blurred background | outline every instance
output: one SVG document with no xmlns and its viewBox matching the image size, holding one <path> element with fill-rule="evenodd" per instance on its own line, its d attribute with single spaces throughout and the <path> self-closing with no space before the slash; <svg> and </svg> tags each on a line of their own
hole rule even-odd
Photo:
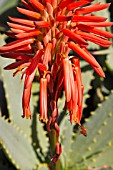
<svg viewBox="0 0 113 170">
<path fill-rule="evenodd" d="M 95 57 L 102 67 L 105 73 L 106 77 L 105 79 L 99 77 L 89 65 L 85 61 L 81 60 L 81 65 L 83 82 L 85 90 L 84 91 L 84 105 L 82 123 L 85 127 L 87 129 L 88 135 L 87 137 L 82 136 L 79 131 L 77 126 L 70 124 L 68 115 L 64 113 L 63 109 L 64 103 L 64 96 L 63 93 L 59 101 L 59 124 L 61 129 L 61 133 L 60 140 L 62 144 L 63 148 L 63 153 L 60 162 L 61 166 L 61 170 L 113 170 L 113 45 L 106 49 L 92 43 L 90 43 L 88 47 L 91 52 Z M 45 124 L 39 121 L 39 100 L 38 96 L 39 92 L 39 84 L 35 79 L 32 88 L 32 99 L 31 104 L 32 108 L 33 116 L 32 120 L 22 119 L 21 114 L 22 116 L 21 100 L 23 84 L 20 79 L 20 75 L 17 75 L 14 79 L 12 75 L 14 71 L 6 71 L 3 69 L 7 64 L 12 62 L 10 59 L 0 58 L 0 170 L 46 170 L 48 169 L 47 165 L 51 158 L 51 154 L 49 150 L 49 141 L 48 136 L 45 129 Z M 22 6 L 19 0 L 0 0 L 0 46 L 8 42 L 13 41 L 13 38 L 8 38 L 4 33 L 9 30 L 7 23 L 9 21 L 8 16 L 12 16 L 17 17 L 21 15 L 16 11 L 16 6 Z M 97 12 L 98 15 L 107 17 L 109 21 L 113 21 L 113 0 L 102 0 L 102 3 L 111 3 L 110 9 Z M 107 28 L 107 30 L 113 33 L 113 27 Z M 100 2 L 100 0 L 96 0 L 93 2 Z"/>
</svg>

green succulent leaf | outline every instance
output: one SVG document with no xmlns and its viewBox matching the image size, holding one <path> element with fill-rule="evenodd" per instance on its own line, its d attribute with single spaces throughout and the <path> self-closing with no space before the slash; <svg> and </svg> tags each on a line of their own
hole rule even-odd
<svg viewBox="0 0 113 170">
<path fill-rule="evenodd" d="M 49 140 L 47 136 L 47 133 L 44 129 L 44 124 L 40 122 L 39 117 L 38 115 L 37 117 L 37 139 L 39 140 L 39 144 L 41 148 L 44 155 L 46 156 L 47 154 L 48 149 L 49 145 Z"/>
<path fill-rule="evenodd" d="M 65 120 L 65 124 L 63 128 L 63 132 L 62 139 L 63 137 L 62 141 L 63 149 L 63 154 L 66 160 L 67 160 L 68 157 L 69 159 L 69 153 L 71 152 L 70 147 L 71 149 L 72 136 L 73 126 L 70 122 L 68 116 L 64 118 L 67 120 Z"/>
<path fill-rule="evenodd" d="M 18 1 L 19 0 L 13 0 L 15 1 L 9 0 L 3 0 L 5 1 L 0 1 L 0 15 L 7 10 L 17 5 Z"/>
<path fill-rule="evenodd" d="M 83 106 L 86 107 L 86 104 L 85 104 L 88 97 L 89 97 L 88 92 L 92 87 L 91 84 L 91 82 L 94 78 L 93 73 L 95 72 L 92 70 L 89 70 L 82 72 L 82 80 L 84 87 L 84 95 L 83 102 Z"/>
<path fill-rule="evenodd" d="M 49 145 L 49 140 L 47 136 L 47 132 L 45 127 L 44 126 L 46 125 L 39 120 L 40 119 L 39 117 L 39 113 L 36 112 L 38 112 L 39 104 L 39 82 L 33 82 L 32 89 L 32 100 L 34 112 L 34 115 L 32 119 L 32 133 L 31 137 L 32 137 L 31 139 L 36 146 L 37 148 L 37 153 L 38 155 L 40 151 L 40 155 L 43 161 L 44 161 L 44 160 L 47 155 L 47 153 Z"/>
<path fill-rule="evenodd" d="M 47 164 L 40 164 L 40 165 L 37 170 L 49 170 Z"/>
<path fill-rule="evenodd" d="M 26 170 L 32 170 L 36 169 L 37 164 L 39 164 L 39 162 L 36 156 L 32 146 L 29 140 L 19 131 L 15 128 L 13 124 L 9 123 L 5 120 L 2 118 L 0 118 L 0 142 L 6 154 L 11 161 L 16 167 L 17 169 Z"/>
<path fill-rule="evenodd" d="M 109 48 L 109 52 L 106 59 L 106 65 L 110 71 L 113 76 L 113 64 L 112 66 L 113 60 L 113 54 L 112 56 L 113 52 L 113 46 L 110 50 Z"/>
<path fill-rule="evenodd" d="M 105 59 L 106 66 L 109 70 L 112 75 L 113 75 L 113 65 L 112 67 L 113 59 L 113 55 L 112 57 L 113 51 L 113 46 L 110 46 L 109 48 L 105 50 L 101 50 L 95 51 L 93 53 L 94 55 L 98 55 L 99 57 L 103 57 L 101 56 L 106 55 L 106 61 Z"/>
<path fill-rule="evenodd" d="M 32 123 L 30 119 L 27 120 L 22 118 L 21 116 L 22 114 L 22 94 L 23 84 L 20 79 L 20 76 L 18 75 L 15 77 L 12 76 L 13 72 L 11 71 L 7 71 L 2 68 L 7 65 L 13 61 L 10 59 L 8 59 L 0 58 L 1 71 L 4 87 L 5 92 L 6 96 L 6 98 L 8 106 L 10 120 L 20 128 L 21 128 L 29 137 L 31 132 L 30 128 L 31 124 Z"/>
<path fill-rule="evenodd" d="M 99 106 L 93 114 L 92 112 L 92 116 L 89 117 L 90 121 L 87 121 L 84 125 L 88 132 L 88 136 L 87 138 L 83 137 L 85 136 L 79 135 L 76 137 L 76 141 L 73 141 L 72 148 L 72 150 L 76 151 L 76 155 L 75 152 L 72 152 L 70 156 L 73 160 L 73 164 L 75 163 L 82 164 L 84 161 L 86 165 L 97 167 L 101 166 L 104 164 L 111 166 L 113 165 L 112 157 L 113 153 L 113 142 L 112 131 L 113 115 L 113 111 L 112 113 L 113 107 L 113 103 L 112 105 L 113 97 L 113 93 L 111 93 L 111 95 L 104 101 L 100 107 Z M 108 156 L 109 154 L 109 158 L 107 159 L 106 159 Z"/>
</svg>

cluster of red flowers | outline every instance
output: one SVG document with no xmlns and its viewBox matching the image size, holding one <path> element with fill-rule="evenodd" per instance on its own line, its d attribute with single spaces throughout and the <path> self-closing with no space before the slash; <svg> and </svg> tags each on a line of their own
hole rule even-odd
<svg viewBox="0 0 113 170">
<path fill-rule="evenodd" d="M 65 92 L 65 107 L 63 107 L 69 111 L 70 118 L 70 122 L 74 121 L 76 123 L 80 125 L 80 122 L 82 114 L 82 108 L 83 94 L 84 88 L 82 82 L 81 72 L 80 65 L 80 61 L 78 57 L 69 55 L 71 50 L 75 51 L 78 55 L 89 63 L 99 75 L 103 77 L 105 76 L 100 65 L 99 64 L 92 55 L 87 49 L 88 41 L 90 41 L 104 47 L 109 47 L 112 43 L 106 38 L 113 38 L 113 34 L 100 29 L 102 27 L 108 27 L 113 25 L 113 22 L 105 22 L 107 18 L 99 16 L 95 16 L 93 12 L 99 11 L 108 8 L 110 4 L 91 3 L 94 1 L 92 0 L 21 0 L 23 7 L 17 7 L 18 12 L 24 15 L 26 17 L 22 18 L 9 17 L 10 21 L 8 24 L 11 29 L 6 34 L 16 39 L 15 41 L 7 44 L 0 48 L 0 53 L 2 57 L 15 59 L 17 60 L 4 68 L 8 70 L 15 69 L 14 76 L 21 71 L 22 73 L 22 79 L 24 76 L 24 86 L 22 102 L 23 112 L 23 117 L 28 118 L 32 116 L 30 109 L 30 105 L 31 89 L 33 80 L 35 76 L 37 69 L 39 73 L 40 85 L 40 119 L 45 122 L 47 122 L 47 128 L 49 132 L 53 127 L 56 131 L 58 137 L 60 132 L 57 122 L 58 116 L 58 110 L 57 103 L 63 89 Z M 52 158 L 54 163 L 59 157 L 61 153 L 61 146 L 59 141 L 56 146 L 57 154 Z"/>
</svg>

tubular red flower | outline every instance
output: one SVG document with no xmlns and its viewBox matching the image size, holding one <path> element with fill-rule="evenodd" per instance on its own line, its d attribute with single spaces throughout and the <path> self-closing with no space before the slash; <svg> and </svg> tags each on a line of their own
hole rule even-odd
<svg viewBox="0 0 113 170">
<path fill-rule="evenodd" d="M 113 25 L 113 22 L 101 22 L 97 23 L 89 22 L 85 22 L 86 25 L 94 27 L 108 27 Z"/>
<path fill-rule="evenodd" d="M 74 40 L 81 44 L 88 45 L 86 41 L 83 40 L 85 39 L 80 38 L 82 37 L 78 35 L 67 29 L 63 29 L 62 31 L 64 34 L 65 35 Z"/>
<path fill-rule="evenodd" d="M 6 45 L 2 47 L 0 47 L 0 53 L 7 52 L 10 50 L 12 50 L 18 47 L 20 47 L 24 45 L 32 44 L 34 42 L 34 38 L 23 38 L 25 39 L 17 40 Z"/>
<path fill-rule="evenodd" d="M 32 55 L 28 55 L 23 53 L 20 53 L 16 52 L 18 53 L 11 52 L 9 53 L 0 54 L 5 58 L 8 58 L 22 60 L 28 60 L 32 58 Z"/>
<path fill-rule="evenodd" d="M 14 22 L 27 25 L 32 27 L 36 26 L 34 24 L 34 21 L 26 19 L 22 19 L 13 17 L 9 17 L 10 20 Z"/>
<path fill-rule="evenodd" d="M 39 2 L 36 0 L 29 0 L 29 1 L 33 6 L 39 10 L 42 10 L 40 11 L 44 10 L 44 5 L 43 5 Z"/>
<path fill-rule="evenodd" d="M 25 60 L 16 61 L 16 62 L 12 63 L 5 67 L 4 69 L 9 70 L 18 68 L 17 71 L 20 71 L 27 66 L 26 65 L 29 66 L 30 62 L 27 59 Z M 19 67 L 19 68 L 18 68 Z"/>
<path fill-rule="evenodd" d="M 103 37 L 99 37 L 95 35 L 84 32 L 80 31 L 76 30 L 78 31 L 75 31 L 76 33 L 80 35 L 83 39 L 88 40 L 95 43 L 96 44 L 97 44 L 104 47 L 110 47 L 108 46 L 112 44 L 113 43 L 107 40 L 102 38 Z"/>
<path fill-rule="evenodd" d="M 57 16 L 56 20 L 62 22 L 71 20 L 72 16 L 63 16 L 59 15 L 61 16 Z"/>
<path fill-rule="evenodd" d="M 48 70 L 48 64 L 51 60 L 51 54 L 52 44 L 51 43 L 47 43 L 43 57 L 43 63 L 47 68 Z"/>
<path fill-rule="evenodd" d="M 35 29 L 33 27 L 29 27 L 24 25 L 16 24 L 8 22 L 7 23 L 8 25 L 13 28 L 18 29 L 25 31 L 29 31 Z"/>
<path fill-rule="evenodd" d="M 49 27 L 50 25 L 50 23 L 46 21 L 35 21 L 35 24 L 39 27 Z"/>
<path fill-rule="evenodd" d="M 22 100 L 23 113 L 23 117 L 29 118 L 33 117 L 32 116 L 30 109 L 30 104 L 31 90 L 31 85 L 30 87 L 26 89 L 24 88 Z"/>
<path fill-rule="evenodd" d="M 21 0 L 21 1 L 26 8 L 32 11 L 34 11 L 34 8 L 28 3 L 24 0 Z"/>
<path fill-rule="evenodd" d="M 9 51 L 14 52 L 16 53 L 17 52 L 24 53 L 28 54 L 27 53 L 31 54 L 32 52 L 32 48 L 31 44 L 27 44 L 29 45 L 23 45 L 19 47 L 17 47 L 12 50 L 12 49 L 8 51 L 11 52 Z"/>
<path fill-rule="evenodd" d="M 72 22 L 80 22 L 78 21 L 83 22 L 102 22 L 106 21 L 107 18 L 96 16 L 82 16 L 74 15 L 72 19 Z"/>
<path fill-rule="evenodd" d="M 64 86 L 66 98 L 66 101 L 69 102 L 71 98 L 71 88 L 70 75 L 70 69 L 68 56 L 67 58 L 63 58 L 62 61 L 64 76 Z"/>
<path fill-rule="evenodd" d="M 31 87 L 31 85 L 35 75 L 38 64 L 39 63 L 43 53 L 43 51 L 37 51 L 36 55 L 34 57 L 31 62 L 31 63 L 26 72 L 25 83 L 25 88 L 28 88 L 30 84 Z"/>
<path fill-rule="evenodd" d="M 59 72 L 58 76 L 59 74 L 58 79 L 56 83 L 56 87 L 55 90 L 56 88 L 55 93 L 55 100 L 57 100 L 61 93 L 63 86 L 64 81 L 63 70 L 60 70 L 60 74 Z M 57 69 L 58 69 L 58 68 L 57 67 Z"/>
<path fill-rule="evenodd" d="M 82 83 L 80 77 L 80 75 L 81 77 L 80 72 L 78 67 L 75 67 L 76 77 L 77 86 L 78 90 L 78 106 L 81 106 L 82 104 L 82 97 L 83 95 L 81 89 Z"/>
<path fill-rule="evenodd" d="M 11 28 L 12 34 L 14 34 L 14 38 L 15 36 L 14 32 L 15 34 L 16 32 L 16 34 L 26 32 L 23 30 L 18 29 L 14 28 Z M 8 35 L 9 33 L 8 31 L 8 34 L 6 35 L 10 36 L 11 38 L 11 35 Z"/>
<path fill-rule="evenodd" d="M 63 0 L 65 1 L 61 1 L 61 3 L 59 5 L 60 8 L 62 9 L 66 7 L 72 2 L 74 1 L 72 0 Z"/>
<path fill-rule="evenodd" d="M 24 118 L 25 116 L 28 120 L 28 118 L 32 118 L 32 115 L 29 107 L 27 108 L 24 107 L 23 109 L 23 113 L 22 117 Z"/>
<path fill-rule="evenodd" d="M 78 28 L 81 30 L 94 33 L 95 34 L 99 34 L 97 35 L 102 36 L 108 38 L 113 38 L 113 34 L 110 33 L 103 30 L 100 30 L 96 28 L 89 26 L 81 24 L 78 24 Z"/>
<path fill-rule="evenodd" d="M 76 14 L 85 14 L 98 11 L 108 8 L 110 5 L 110 3 L 106 4 L 102 4 L 99 3 L 91 5 L 88 7 L 86 7 L 79 9 L 76 10 Z"/>
<path fill-rule="evenodd" d="M 39 30 L 35 29 L 31 31 L 25 31 L 27 32 L 20 33 L 14 36 L 18 37 L 16 38 L 21 38 L 34 37 L 40 35 L 38 34 L 42 34 L 41 33 Z"/>
<path fill-rule="evenodd" d="M 69 70 L 70 78 L 70 82 L 71 90 L 70 88 L 71 92 L 71 99 L 74 103 L 75 101 L 75 106 L 76 104 L 75 100 L 76 102 L 76 94 L 77 92 L 75 86 L 74 80 L 74 76 L 73 72 L 72 65 L 71 61 L 69 61 Z"/>
<path fill-rule="evenodd" d="M 100 65 L 98 63 L 98 66 L 93 66 L 92 64 L 92 66 L 97 73 L 98 74 L 102 77 L 105 77 L 105 75 Z M 84 48 L 83 50 L 88 54 L 91 59 L 93 57 L 90 52 L 86 49 Z"/>
<path fill-rule="evenodd" d="M 90 56 L 81 48 L 80 47 L 79 45 L 74 43 L 75 42 L 69 42 L 68 44 L 69 48 L 70 48 L 76 52 L 78 54 L 90 64 L 96 67 L 99 67 L 99 65 L 93 56 L 92 57 Z"/>
<path fill-rule="evenodd" d="M 46 122 L 48 118 L 47 113 L 47 79 L 45 78 L 41 78 L 40 81 L 40 120 L 44 120 L 42 121 Z"/>
<path fill-rule="evenodd" d="M 28 10 L 18 7 L 17 6 L 17 10 L 21 13 L 28 16 L 29 17 L 31 17 L 37 19 L 41 18 L 41 15 L 39 13 L 32 11 Z"/>
<path fill-rule="evenodd" d="M 68 6 L 68 10 L 72 10 L 79 7 L 89 4 L 90 2 L 86 0 L 82 1 L 81 1 L 70 3 Z M 92 1 L 93 1 L 94 0 L 92 0 Z"/>
</svg>

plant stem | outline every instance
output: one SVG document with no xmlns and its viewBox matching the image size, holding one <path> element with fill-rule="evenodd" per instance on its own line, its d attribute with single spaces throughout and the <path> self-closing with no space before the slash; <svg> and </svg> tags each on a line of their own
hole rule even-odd
<svg viewBox="0 0 113 170">
<path fill-rule="evenodd" d="M 55 150 L 58 139 L 56 133 L 57 132 L 53 129 L 52 128 L 50 133 L 49 133 L 50 147 L 52 155 L 53 157 L 55 154 Z M 59 159 L 56 163 L 52 163 L 52 169 L 50 170 L 60 170 L 60 161 Z"/>
</svg>

